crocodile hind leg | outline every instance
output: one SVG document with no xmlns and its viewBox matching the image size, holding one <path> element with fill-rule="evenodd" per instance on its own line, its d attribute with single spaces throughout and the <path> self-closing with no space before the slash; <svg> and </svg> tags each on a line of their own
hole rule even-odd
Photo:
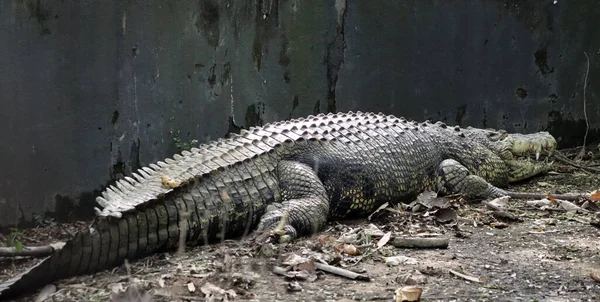
<svg viewBox="0 0 600 302">
<path fill-rule="evenodd" d="M 468 169 L 457 161 L 452 159 L 446 159 L 439 165 L 437 181 L 438 188 L 442 194 L 461 194 L 468 198 L 480 198 L 497 197 L 508 194 L 508 192 L 490 184 L 484 178 L 470 173 Z"/>
<path fill-rule="evenodd" d="M 316 233 L 325 225 L 329 211 L 329 201 L 327 193 L 321 181 L 313 169 L 306 165 L 298 162 L 290 161 L 283 161 L 278 164 L 277 171 L 282 200 L 282 202 L 269 205 L 258 226 L 258 233 L 268 233 L 274 231 L 280 235 L 279 241 L 282 242 L 293 240 L 299 236 Z"/>
</svg>

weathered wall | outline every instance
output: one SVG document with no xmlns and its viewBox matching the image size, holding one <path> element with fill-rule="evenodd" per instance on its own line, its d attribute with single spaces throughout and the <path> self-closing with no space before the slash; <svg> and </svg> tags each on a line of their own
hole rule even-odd
<svg viewBox="0 0 600 302">
<path fill-rule="evenodd" d="M 173 139 L 178 130 L 181 140 L 209 140 L 250 125 L 326 111 L 373 110 L 420 119 L 440 119 L 463 125 L 498 127 L 529 132 L 548 128 L 565 143 L 577 144 L 584 134 L 582 95 L 586 66 L 585 51 L 591 59 L 587 92 L 589 121 L 595 129 L 600 128 L 600 103 L 597 99 L 600 71 L 600 5 L 593 1 L 446 1 L 350 1 L 292 0 L 100 1 L 16 0 L 0 2 L 0 153 L 0 226 L 10 226 L 42 214 L 60 221 L 91 216 L 94 198 L 106 183 L 141 166 L 177 152 Z M 598 139 L 596 132 L 589 139 Z"/>
</svg>

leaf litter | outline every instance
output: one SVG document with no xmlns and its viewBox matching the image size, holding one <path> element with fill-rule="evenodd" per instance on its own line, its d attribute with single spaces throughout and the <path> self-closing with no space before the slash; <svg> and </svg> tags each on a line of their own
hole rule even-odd
<svg viewBox="0 0 600 302">
<path fill-rule="evenodd" d="M 425 192 L 409 205 L 386 204 L 367 219 L 330 222 L 324 231 L 292 243 L 264 245 L 259 249 L 248 240 L 228 241 L 213 245 L 189 248 L 181 256 L 173 252 L 157 254 L 111 270 L 62 280 L 17 301 L 31 301 L 37 296 L 39 301 L 235 301 L 295 301 L 312 300 L 347 301 L 371 300 L 414 301 L 518 300 L 561 300 L 594 301 L 600 298 L 599 214 L 598 207 L 600 178 L 594 174 L 580 173 L 571 166 L 557 166 L 556 172 L 510 187 L 511 191 L 547 192 L 547 198 L 540 200 L 496 199 L 483 204 L 463 199 L 459 196 L 439 197 L 433 192 Z M 67 240 L 79 229 L 87 227 L 86 221 L 69 224 L 58 224 L 32 230 L 24 230 L 24 246 L 38 245 Z M 32 258 L 0 258 L 0 280 L 5 280 L 38 261 Z M 592 192 L 588 202 L 563 201 L 553 196 L 567 192 Z"/>
</svg>

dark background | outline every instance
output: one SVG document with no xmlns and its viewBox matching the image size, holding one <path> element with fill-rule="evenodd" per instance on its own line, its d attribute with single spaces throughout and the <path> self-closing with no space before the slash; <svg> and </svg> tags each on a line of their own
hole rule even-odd
<svg viewBox="0 0 600 302">
<path fill-rule="evenodd" d="M 600 106 L 596 93 L 600 88 L 600 5 L 597 0 L 559 1 L 424 1 L 353 1 L 347 0 L 259 1 L 210 0 L 190 1 L 111 1 L 7 0 L 0 3 L 0 227 L 32 225 L 34 220 L 53 219 L 57 221 L 91 218 L 95 197 L 111 180 L 179 151 L 173 139 L 208 141 L 249 126 L 321 112 L 354 110 L 383 112 L 419 120 L 430 119 L 465 126 L 504 128 L 511 131 L 528 132 L 548 130 L 558 138 L 560 147 L 576 146 L 582 143 L 585 126 L 583 115 L 583 92 L 587 63 L 584 51 L 589 55 L 590 67 L 586 92 L 588 117 L 592 130 L 587 142 L 599 142 Z"/>
</svg>

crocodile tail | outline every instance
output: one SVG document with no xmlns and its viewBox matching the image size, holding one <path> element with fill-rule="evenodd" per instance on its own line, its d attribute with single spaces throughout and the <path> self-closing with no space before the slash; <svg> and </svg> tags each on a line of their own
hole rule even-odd
<svg viewBox="0 0 600 302">
<path fill-rule="evenodd" d="M 158 219 L 159 215 L 149 215 L 150 211 L 130 213 L 120 218 L 109 217 L 100 219 L 88 230 L 80 232 L 60 249 L 55 250 L 52 254 L 24 272 L 0 285 L 0 300 L 31 292 L 36 289 L 50 283 L 63 278 L 96 272 L 106 268 L 117 266 L 127 259 L 131 260 L 140 258 L 160 249 L 175 241 L 169 237 L 175 237 L 174 231 L 178 232 L 177 223 L 171 218 Z M 169 228 L 169 221 L 176 226 Z M 152 213 L 158 213 L 153 209 Z"/>
</svg>

